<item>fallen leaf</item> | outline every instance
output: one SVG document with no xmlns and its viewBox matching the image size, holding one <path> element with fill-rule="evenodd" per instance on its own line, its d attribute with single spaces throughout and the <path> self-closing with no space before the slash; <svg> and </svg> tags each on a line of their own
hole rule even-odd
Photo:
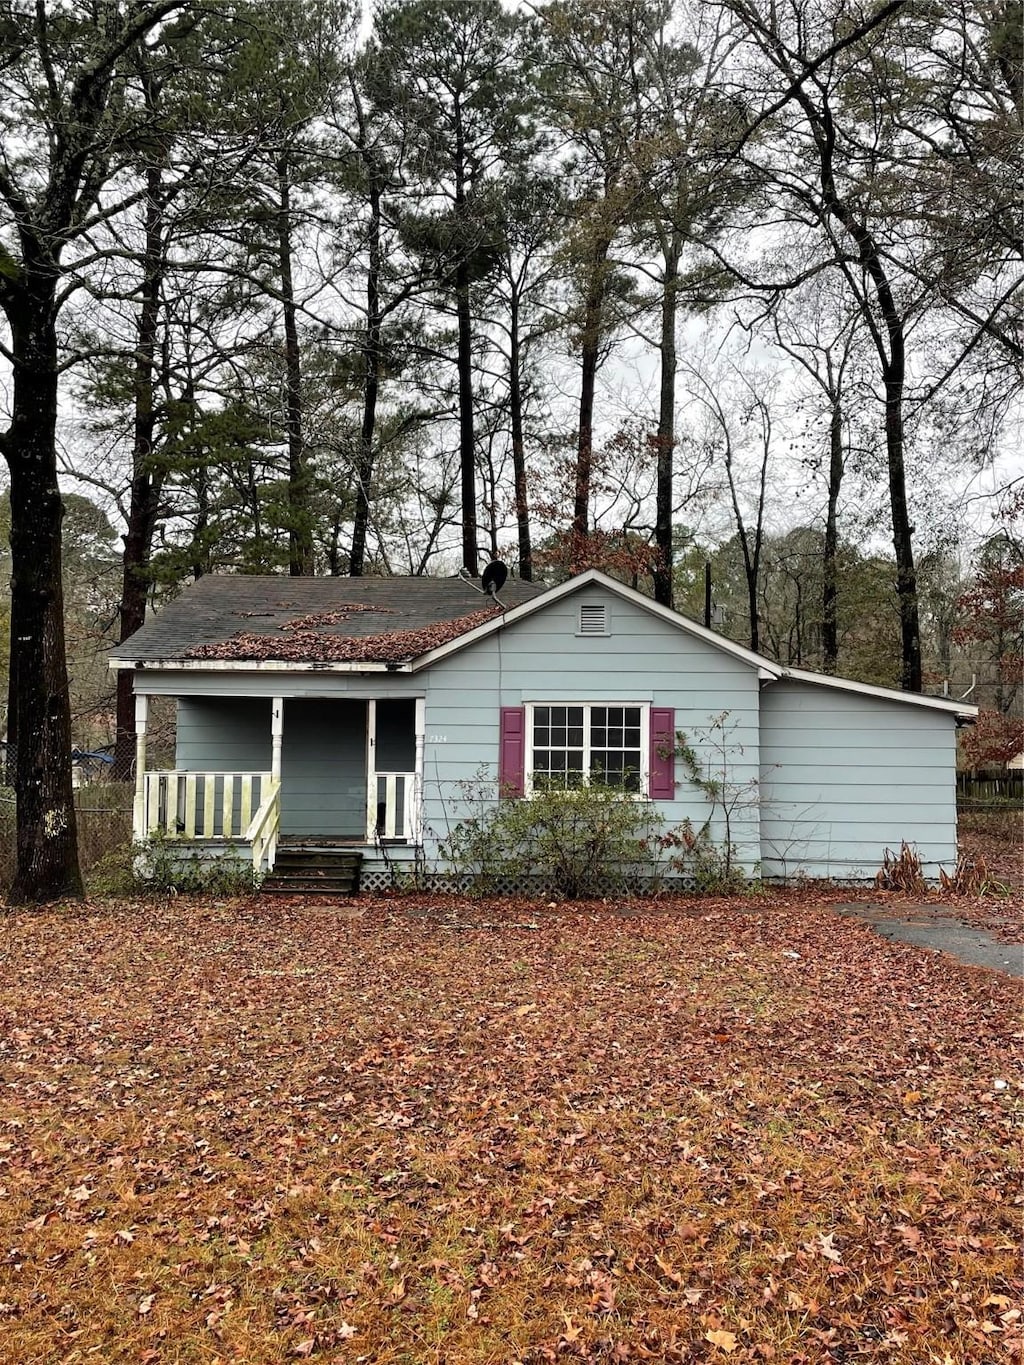
<svg viewBox="0 0 1024 1365">
<path fill-rule="evenodd" d="M 732 1332 L 722 1329 L 708 1329 L 705 1333 L 705 1339 L 718 1349 L 726 1353 L 732 1353 L 737 1349 L 738 1343 L 737 1336 Z"/>
</svg>

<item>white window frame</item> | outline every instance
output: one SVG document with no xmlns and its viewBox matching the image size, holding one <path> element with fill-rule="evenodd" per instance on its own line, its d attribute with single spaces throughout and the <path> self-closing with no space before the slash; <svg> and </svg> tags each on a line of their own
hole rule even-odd
<svg viewBox="0 0 1024 1365">
<path fill-rule="evenodd" d="M 534 794 L 534 720 L 536 707 L 582 707 L 584 711 L 584 784 L 589 785 L 590 770 L 589 765 L 591 718 L 591 710 L 595 707 L 626 707 L 639 709 L 640 715 L 640 751 L 641 755 L 639 791 L 622 793 L 633 799 L 648 800 L 650 765 L 650 717 L 651 703 L 632 699 L 575 699 L 570 700 L 558 699 L 525 702 L 524 793 L 528 798 Z"/>
</svg>

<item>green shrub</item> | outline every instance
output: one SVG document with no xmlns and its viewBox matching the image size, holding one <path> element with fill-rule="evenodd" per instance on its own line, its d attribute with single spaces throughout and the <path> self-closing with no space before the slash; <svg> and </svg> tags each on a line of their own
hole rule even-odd
<svg viewBox="0 0 1024 1365">
<path fill-rule="evenodd" d="M 133 870 L 135 847 L 129 842 L 124 842 L 104 853 L 84 874 L 87 894 L 91 896 L 108 897 L 130 896 L 138 890 L 138 883 Z"/>
<path fill-rule="evenodd" d="M 169 839 L 158 832 L 145 842 L 132 847 L 131 868 L 135 891 L 143 893 L 199 895 L 233 897 L 252 894 L 256 886 L 251 862 L 232 848 L 228 847 L 222 855 L 214 859 L 204 859 L 197 854 L 185 852 L 177 841 Z"/>
<path fill-rule="evenodd" d="M 626 889 L 655 877 L 661 815 L 646 802 L 623 795 L 622 791 L 595 783 L 572 790 L 557 789 L 538 792 L 528 799 L 496 800 L 496 791 L 476 783 L 463 790 L 476 812 L 452 828 L 441 844 L 441 854 L 478 894 L 490 894 L 501 886 L 538 883 L 571 900 Z"/>
</svg>

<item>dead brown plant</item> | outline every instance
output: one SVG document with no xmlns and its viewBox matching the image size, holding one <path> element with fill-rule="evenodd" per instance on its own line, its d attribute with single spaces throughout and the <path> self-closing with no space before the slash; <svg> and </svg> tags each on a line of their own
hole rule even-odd
<svg viewBox="0 0 1024 1365">
<path fill-rule="evenodd" d="M 916 848 L 903 841 L 898 856 L 887 847 L 884 851 L 882 865 L 875 877 L 876 889 L 900 892 L 905 894 L 922 895 L 927 892 L 927 884 L 923 875 L 921 860 Z"/>
</svg>

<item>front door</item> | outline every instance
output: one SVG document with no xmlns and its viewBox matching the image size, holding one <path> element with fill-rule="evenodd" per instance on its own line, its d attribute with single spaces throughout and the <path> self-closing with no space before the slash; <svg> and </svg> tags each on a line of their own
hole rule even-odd
<svg viewBox="0 0 1024 1365">
<path fill-rule="evenodd" d="M 286 836 L 362 842 L 365 837 L 367 797 L 367 701 L 358 700 L 289 699 L 285 701 L 282 752 L 281 804 L 281 835 Z"/>
</svg>

